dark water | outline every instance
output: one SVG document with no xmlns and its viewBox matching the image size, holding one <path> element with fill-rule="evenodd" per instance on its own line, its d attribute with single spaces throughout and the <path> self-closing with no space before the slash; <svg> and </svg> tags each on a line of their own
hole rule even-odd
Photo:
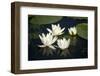
<svg viewBox="0 0 100 76">
<path fill-rule="evenodd" d="M 87 53 L 88 55 L 87 50 L 88 52 L 87 47 L 87 40 L 83 39 L 79 37 L 77 37 L 76 42 L 75 42 L 71 44 L 70 44 L 69 48 L 64 51 L 68 50 L 66 51 L 68 52 L 64 52 L 65 55 L 59 55 L 63 52 L 59 49 L 57 49 L 53 51 L 53 54 L 46 55 L 48 54 L 46 53 L 43 54 L 44 48 L 37 47 L 39 46 L 34 44 L 37 44 L 35 43 L 39 44 L 39 40 L 32 40 L 34 41 L 30 44 L 32 45 L 29 45 L 29 51 L 28 55 L 29 53 L 28 57 L 29 56 L 28 60 L 41 60 L 56 59 L 70 59 L 83 58 L 87 58 L 88 57 Z M 49 50 L 50 49 L 45 50 L 48 52 Z"/>
<path fill-rule="evenodd" d="M 44 60 L 59 59 L 71 59 L 84 58 L 88 58 L 88 48 L 87 50 L 88 44 L 88 40 L 82 38 L 77 35 L 76 37 L 72 37 L 71 39 L 71 43 L 69 47 L 69 48 L 64 51 L 63 51 L 58 48 L 56 50 L 52 50 L 48 48 L 42 48 L 38 47 L 38 45 L 42 45 L 41 41 L 37 35 L 41 34 L 42 33 L 46 33 L 44 34 L 48 33 L 46 29 L 47 28 L 51 28 L 51 24 L 41 26 L 37 26 L 40 28 L 34 28 L 36 27 L 32 28 L 31 27 L 30 28 L 31 24 L 29 24 L 29 34 L 36 33 L 37 33 L 36 36 L 37 36 L 35 39 L 35 35 L 33 39 L 29 39 L 31 38 L 29 37 L 28 54 L 28 59 L 29 61 L 34 60 Z M 65 17 L 63 19 L 55 23 L 52 24 L 58 24 L 59 22 L 62 28 L 64 27 L 66 28 L 64 32 L 66 33 L 63 35 L 67 35 L 68 33 L 68 28 L 76 25 L 80 23 L 86 23 L 88 22 L 87 19 L 80 19 L 82 20 L 78 19 L 74 19 Z"/>
</svg>

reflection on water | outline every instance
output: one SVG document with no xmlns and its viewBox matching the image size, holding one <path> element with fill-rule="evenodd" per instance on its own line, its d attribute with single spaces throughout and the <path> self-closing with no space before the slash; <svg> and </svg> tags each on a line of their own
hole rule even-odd
<svg viewBox="0 0 100 76">
<path fill-rule="evenodd" d="M 27 50 L 29 50 L 28 57 L 29 55 L 28 60 L 46 60 L 50 59 L 48 60 L 53 59 L 70 59 L 83 58 L 87 58 L 88 56 L 87 44 L 87 40 L 84 39 L 78 36 L 74 37 L 71 38 L 71 43 L 68 49 L 62 50 L 61 51 L 58 47 L 56 50 L 53 50 L 47 47 L 46 48 L 42 48 L 38 47 L 39 46 L 34 44 L 41 44 L 39 39 L 36 39 L 31 42 L 31 45 L 29 45 L 29 49 Z"/>
</svg>

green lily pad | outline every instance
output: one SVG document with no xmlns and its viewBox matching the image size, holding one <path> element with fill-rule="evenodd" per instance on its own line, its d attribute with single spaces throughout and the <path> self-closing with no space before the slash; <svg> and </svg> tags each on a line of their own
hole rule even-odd
<svg viewBox="0 0 100 76">
<path fill-rule="evenodd" d="M 78 35 L 83 38 L 86 39 L 88 39 L 88 27 L 87 23 L 82 23 L 80 24 L 79 24 L 76 26 Z"/>
<path fill-rule="evenodd" d="M 39 25 L 43 24 L 47 24 L 54 23 L 62 19 L 62 16 L 33 16 L 30 21 L 30 23 L 35 24 L 39 24 Z"/>
</svg>

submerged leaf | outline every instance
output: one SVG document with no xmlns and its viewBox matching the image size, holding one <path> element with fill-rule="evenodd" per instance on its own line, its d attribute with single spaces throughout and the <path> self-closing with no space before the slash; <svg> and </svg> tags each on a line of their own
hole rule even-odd
<svg viewBox="0 0 100 76">
<path fill-rule="evenodd" d="M 82 23 L 80 24 L 79 24 L 76 26 L 78 35 L 83 38 L 86 39 L 88 38 L 88 27 L 87 23 Z"/>
</svg>

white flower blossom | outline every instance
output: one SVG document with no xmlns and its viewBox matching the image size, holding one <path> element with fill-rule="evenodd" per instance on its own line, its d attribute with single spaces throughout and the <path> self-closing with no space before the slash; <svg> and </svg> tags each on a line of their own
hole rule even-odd
<svg viewBox="0 0 100 76">
<path fill-rule="evenodd" d="M 58 47 L 62 50 L 67 49 L 69 47 L 70 43 L 70 39 L 66 40 L 65 38 L 61 39 L 58 39 L 57 42 Z"/>
<path fill-rule="evenodd" d="M 76 27 L 70 27 L 72 28 L 68 28 L 69 34 L 72 35 L 76 35 L 77 34 L 77 30 Z"/>
<path fill-rule="evenodd" d="M 48 33 L 52 33 L 53 37 L 54 36 L 62 35 L 64 30 L 66 29 L 64 28 L 61 29 L 60 24 L 56 25 L 52 24 L 52 30 L 48 28 L 46 29 L 50 32 Z"/>
<path fill-rule="evenodd" d="M 40 37 L 42 44 L 43 42 L 43 45 L 39 45 L 39 47 L 48 47 L 54 49 L 56 48 L 51 44 L 55 43 L 55 42 L 57 39 L 57 37 L 52 37 L 54 36 L 50 33 L 49 32 L 46 36 L 43 32 L 42 35 L 39 35 L 39 39 Z"/>
</svg>

